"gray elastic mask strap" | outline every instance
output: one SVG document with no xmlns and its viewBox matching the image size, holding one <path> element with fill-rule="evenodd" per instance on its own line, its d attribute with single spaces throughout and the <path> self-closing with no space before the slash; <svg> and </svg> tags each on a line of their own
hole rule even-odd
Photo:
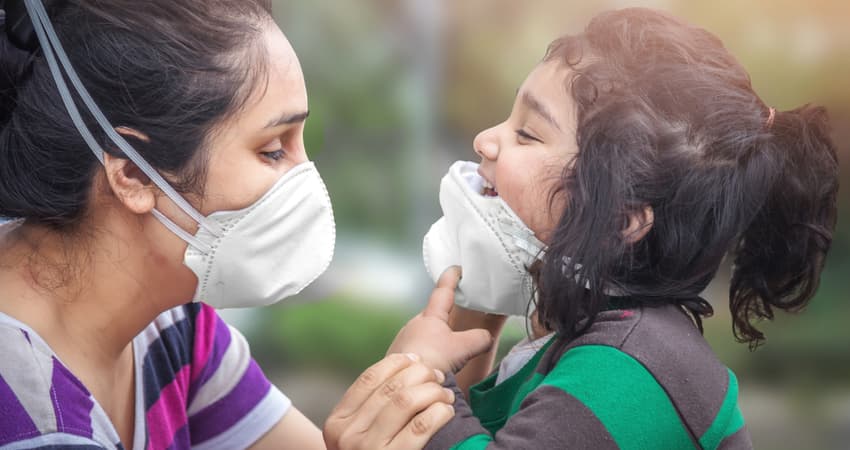
<svg viewBox="0 0 850 450">
<path fill-rule="evenodd" d="M 113 127 L 91 97 L 72 66 L 58 38 L 41 1 L 37 0 L 25 0 L 27 9 L 32 21 L 46 59 L 63 101 L 77 129 L 100 162 L 104 162 L 103 151 L 85 124 L 65 81 L 57 61 L 57 57 L 77 93 L 102 129 L 117 147 L 137 166 L 183 211 L 201 226 L 215 236 L 221 236 L 223 231 L 217 223 L 206 218 L 195 209 L 152 167 L 136 151 Z M 160 213 L 155 215 L 170 229 L 190 244 L 201 250 L 209 247 L 192 237 L 191 241 L 186 238 L 189 234 Z M 174 229 L 180 229 L 180 234 Z"/>
</svg>

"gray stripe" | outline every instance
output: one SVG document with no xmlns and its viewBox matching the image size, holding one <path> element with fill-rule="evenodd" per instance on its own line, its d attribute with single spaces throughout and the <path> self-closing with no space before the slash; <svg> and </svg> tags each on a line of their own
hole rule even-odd
<svg viewBox="0 0 850 450">
<path fill-rule="evenodd" d="M 678 306 L 667 306 L 655 308 L 644 308 L 639 323 L 622 346 L 622 350 L 641 362 L 663 387 L 684 420 L 695 436 L 700 437 L 709 429 L 721 408 L 726 396 L 729 380 L 727 368 L 720 362 L 693 322 Z"/>
<path fill-rule="evenodd" d="M 557 361 L 569 350 L 582 345 L 604 345 L 620 349 L 634 328 L 638 324 L 641 313 L 637 310 L 631 311 L 613 310 L 600 313 L 591 328 L 584 334 L 578 337 L 565 346 L 558 346 L 559 342 L 554 342 L 538 367 L 536 372 L 546 375 L 545 366 L 546 361 Z"/>
<path fill-rule="evenodd" d="M 32 331 L 30 334 L 33 344 L 28 341 L 20 329 L 8 325 L 0 322 L 0 352 L 0 361 L 4 362 L 0 367 L 0 374 L 14 393 L 41 433 L 48 433 L 57 430 L 55 411 L 50 400 L 51 377 L 53 368 L 53 362 L 51 356 L 33 347 L 38 341 Z"/>
<path fill-rule="evenodd" d="M 743 426 L 740 430 L 724 439 L 719 445 L 718 450 L 752 450 L 753 446 L 750 435 L 746 426 Z"/>
<path fill-rule="evenodd" d="M 550 386 L 541 386 L 526 397 L 517 413 L 509 418 L 504 427 L 497 433 L 493 442 L 487 446 L 487 450 L 560 449 L 591 449 L 605 450 L 618 448 L 613 438 L 602 423 L 587 406 L 571 395 L 558 388 Z M 477 434 L 488 434 L 475 417 L 452 379 L 446 384 L 456 390 L 456 415 L 453 420 L 437 433 L 426 446 L 426 450 L 445 450 Z"/>
<path fill-rule="evenodd" d="M 646 367 L 667 393 L 694 438 L 702 436 L 712 424 L 725 399 L 729 380 L 727 369 L 718 359 L 693 322 L 678 306 L 669 305 L 660 307 L 645 307 L 628 311 L 614 310 L 601 313 L 590 330 L 560 350 L 553 345 L 552 351 L 558 351 L 557 355 L 546 355 L 550 357 L 560 358 L 566 351 L 581 345 L 607 345 L 617 348 L 633 357 Z M 542 365 L 537 371 L 543 371 Z"/>
<path fill-rule="evenodd" d="M 496 435 L 495 443 L 487 449 L 593 449 L 597 450 L 618 449 L 616 442 L 602 423 L 588 407 L 571 395 L 553 386 L 541 386 L 530 394 L 522 403 L 520 411 L 509 419 L 505 426 Z"/>
<path fill-rule="evenodd" d="M 446 382 L 444 383 L 445 387 L 452 389 L 455 394 L 455 417 L 432 437 L 424 449 L 427 450 L 446 450 L 476 434 L 488 434 L 486 430 L 482 427 L 478 419 L 473 414 L 462 392 L 457 385 L 456 380 L 452 374 L 447 374 Z"/>
</svg>

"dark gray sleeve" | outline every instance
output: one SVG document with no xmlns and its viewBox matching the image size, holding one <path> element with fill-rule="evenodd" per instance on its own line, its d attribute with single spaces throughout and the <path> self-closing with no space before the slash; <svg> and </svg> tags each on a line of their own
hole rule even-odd
<svg viewBox="0 0 850 450">
<path fill-rule="evenodd" d="M 720 444 L 718 448 L 720 450 L 753 450 L 753 445 L 751 441 L 750 435 L 746 426 L 744 426 L 738 431 L 724 439 Z"/>
<path fill-rule="evenodd" d="M 435 435 L 425 448 L 429 450 L 446 450 L 476 435 L 485 435 L 489 438 L 467 448 L 473 449 L 484 448 L 493 450 L 552 449 L 584 449 L 589 448 L 605 450 L 618 448 L 614 440 L 596 416 L 579 400 L 558 388 L 547 386 L 540 387 L 527 396 L 517 413 L 509 418 L 506 424 L 493 438 L 474 415 L 458 387 L 453 377 L 448 377 L 446 385 L 456 392 L 455 410 L 457 415 Z"/>
<path fill-rule="evenodd" d="M 455 395 L 455 417 L 438 432 L 424 448 L 428 450 L 445 450 L 449 449 L 454 445 L 463 441 L 477 434 L 489 434 L 474 415 L 455 379 L 454 374 L 448 374 L 444 385 L 454 391 Z"/>
</svg>

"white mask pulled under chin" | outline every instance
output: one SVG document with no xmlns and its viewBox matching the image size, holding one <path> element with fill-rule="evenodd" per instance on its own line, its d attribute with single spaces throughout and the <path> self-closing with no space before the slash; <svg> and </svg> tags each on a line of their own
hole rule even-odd
<svg viewBox="0 0 850 450">
<path fill-rule="evenodd" d="M 426 269 L 435 282 L 446 269 L 453 265 L 461 266 L 463 273 L 454 302 L 462 307 L 485 312 L 506 315 L 526 315 L 529 303 L 533 294 L 533 284 L 528 269 L 537 258 L 541 257 L 545 246 L 500 197 L 482 195 L 484 181 L 478 173 L 478 164 L 459 160 L 452 165 L 448 173 L 442 180 L 440 190 L 440 202 L 444 215 L 431 228 L 424 238 L 423 253 Z"/>
</svg>

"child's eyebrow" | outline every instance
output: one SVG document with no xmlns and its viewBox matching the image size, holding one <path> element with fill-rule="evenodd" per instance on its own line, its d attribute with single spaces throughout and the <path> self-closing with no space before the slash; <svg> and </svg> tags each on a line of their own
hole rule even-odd
<svg viewBox="0 0 850 450">
<path fill-rule="evenodd" d="M 543 118 L 561 132 L 561 128 L 547 108 L 535 97 L 529 92 L 526 91 L 522 93 L 522 100 L 524 104 Z"/>
</svg>

